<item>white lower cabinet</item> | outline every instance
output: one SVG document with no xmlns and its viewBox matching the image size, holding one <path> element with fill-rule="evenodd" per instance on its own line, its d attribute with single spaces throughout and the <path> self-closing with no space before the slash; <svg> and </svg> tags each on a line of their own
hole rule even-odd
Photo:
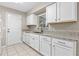
<svg viewBox="0 0 79 59">
<path fill-rule="evenodd" d="M 30 46 L 36 50 L 39 51 L 39 35 L 31 34 L 30 37 Z"/>
<path fill-rule="evenodd" d="M 23 32 L 23 40 L 21 41 L 25 42 L 26 38 L 26 34 L 27 33 Z"/>
<path fill-rule="evenodd" d="M 51 38 L 49 37 L 44 36 L 40 36 L 40 53 L 41 53 L 46 56 L 50 56 L 51 54 Z"/>
<path fill-rule="evenodd" d="M 36 50 L 39 51 L 39 43 L 40 45 L 39 40 L 39 35 L 31 34 L 32 33 L 27 33 L 23 32 L 23 42 L 24 42 Z"/>
<path fill-rule="evenodd" d="M 25 32 L 23 32 L 23 40 L 22 41 L 29 45 L 30 45 L 30 34 Z"/>
<path fill-rule="evenodd" d="M 34 40 L 35 40 L 32 33 L 31 35 L 30 33 L 30 45 L 33 49 L 34 47 Z"/>
<path fill-rule="evenodd" d="M 53 38 L 52 43 L 53 43 L 52 46 L 52 52 L 53 50 L 52 55 L 57 56 L 75 56 L 76 54 L 76 41 L 70 41 L 58 39 Z"/>
<path fill-rule="evenodd" d="M 34 43 L 35 47 L 34 47 L 38 52 L 39 50 L 39 43 L 40 45 L 39 40 L 39 35 L 35 35 L 35 39 Z"/>
<path fill-rule="evenodd" d="M 73 50 L 69 48 L 56 44 L 55 45 L 55 51 L 54 49 L 55 53 L 54 55 L 57 56 L 73 56 Z"/>
<path fill-rule="evenodd" d="M 30 45 L 33 49 L 34 47 L 34 39 L 35 38 L 31 37 L 30 41 Z"/>
<path fill-rule="evenodd" d="M 30 36 L 27 32 L 26 34 L 26 38 L 25 43 L 27 43 L 29 46 L 30 42 Z"/>
<path fill-rule="evenodd" d="M 47 56 L 52 56 L 50 55 L 55 56 L 76 56 L 76 41 L 74 40 L 68 40 L 64 39 L 66 40 L 63 39 L 53 38 L 45 36 L 39 35 L 28 33 L 23 33 L 23 41 L 36 50 L 42 54 L 42 55 Z"/>
</svg>

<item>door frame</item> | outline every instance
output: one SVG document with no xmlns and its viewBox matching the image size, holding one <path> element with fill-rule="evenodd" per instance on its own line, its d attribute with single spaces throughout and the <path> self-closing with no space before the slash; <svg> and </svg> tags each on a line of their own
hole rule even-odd
<svg viewBox="0 0 79 59">
<path fill-rule="evenodd" d="M 6 29 L 5 27 L 6 31 L 6 37 L 5 46 L 10 46 L 7 44 L 8 40 L 8 31 L 7 33 L 8 29 L 7 31 L 8 27 L 8 20 L 7 22 L 8 18 L 7 15 L 10 14 L 17 14 L 21 16 L 21 39 L 20 39 L 22 42 L 22 15 L 17 13 L 10 12 L 6 12 L 5 15 L 6 21 L 5 19 L 6 25 Z"/>
</svg>

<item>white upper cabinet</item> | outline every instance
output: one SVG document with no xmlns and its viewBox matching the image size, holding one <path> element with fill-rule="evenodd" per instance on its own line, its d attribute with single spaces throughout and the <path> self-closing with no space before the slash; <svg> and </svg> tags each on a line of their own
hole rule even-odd
<svg viewBox="0 0 79 59">
<path fill-rule="evenodd" d="M 76 12 L 77 12 L 76 9 L 77 11 L 76 6 L 77 6 L 75 2 L 59 2 L 61 3 L 57 3 L 57 20 L 60 21 L 67 21 L 65 22 L 72 21 L 77 21 L 77 18 L 76 15 L 77 17 Z"/>
<path fill-rule="evenodd" d="M 53 23 L 64 22 L 68 22 L 77 21 L 77 3 L 75 2 L 58 2 L 56 3 L 55 3 L 46 7 L 46 22 L 49 23 Z"/>
<path fill-rule="evenodd" d="M 29 25 L 37 25 L 38 24 L 38 20 L 36 15 L 34 14 L 30 14 L 32 15 L 27 16 L 26 20 L 26 24 Z"/>
<path fill-rule="evenodd" d="M 56 22 L 56 11 L 57 7 L 56 9 L 56 3 L 55 3 L 51 5 L 49 5 L 46 9 L 46 23 Z"/>
</svg>

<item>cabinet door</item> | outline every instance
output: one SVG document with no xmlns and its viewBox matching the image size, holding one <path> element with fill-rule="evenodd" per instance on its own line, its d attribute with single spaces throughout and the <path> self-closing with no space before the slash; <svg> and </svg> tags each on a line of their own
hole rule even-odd
<svg viewBox="0 0 79 59">
<path fill-rule="evenodd" d="M 34 39 L 35 41 L 34 37 L 30 36 L 30 45 L 33 49 L 34 47 Z"/>
<path fill-rule="evenodd" d="M 26 19 L 27 21 L 26 20 L 27 25 L 38 25 L 38 21 L 36 20 L 38 20 L 36 15 L 34 14 L 32 14 L 26 17 L 28 18 Z"/>
<path fill-rule="evenodd" d="M 56 22 L 56 3 L 55 3 L 51 5 L 49 5 L 46 9 L 46 22 L 49 23 Z"/>
<path fill-rule="evenodd" d="M 26 35 L 26 39 L 25 44 L 26 42 L 29 46 L 30 42 L 30 37 L 27 33 Z"/>
<path fill-rule="evenodd" d="M 60 15 L 59 13 L 60 19 L 58 20 L 63 21 L 76 21 L 77 20 L 76 17 L 77 16 L 76 13 L 76 3 L 74 2 L 60 2 L 59 5 L 60 9 L 59 10 Z"/>
<path fill-rule="evenodd" d="M 51 52 L 50 48 L 51 50 L 51 44 L 50 46 L 51 43 L 43 38 L 41 38 L 40 43 L 40 51 L 43 55 L 50 56 L 51 55 L 50 50 Z"/>
<path fill-rule="evenodd" d="M 33 14 L 33 15 L 32 18 L 33 16 L 31 23 L 32 21 L 32 24 L 37 26 L 38 24 L 38 19 L 37 15 Z"/>
<path fill-rule="evenodd" d="M 75 56 L 76 54 L 76 41 L 70 40 L 72 41 L 68 40 L 59 39 L 57 38 L 53 38 L 52 43 L 52 55 L 59 56 Z"/>
<path fill-rule="evenodd" d="M 26 19 L 26 25 L 29 25 L 30 23 L 30 16 L 27 16 Z"/>
<path fill-rule="evenodd" d="M 54 55 L 57 56 L 73 56 L 73 49 L 71 49 L 66 47 L 60 46 L 62 45 L 55 44 L 55 46 L 54 51 L 55 51 Z"/>
<path fill-rule="evenodd" d="M 23 33 L 23 42 L 27 41 L 26 40 L 26 35 L 27 34 Z"/>
<path fill-rule="evenodd" d="M 39 36 L 38 36 L 36 37 L 35 38 L 35 43 L 34 41 L 35 45 L 35 48 L 38 52 L 39 50 Z"/>
</svg>

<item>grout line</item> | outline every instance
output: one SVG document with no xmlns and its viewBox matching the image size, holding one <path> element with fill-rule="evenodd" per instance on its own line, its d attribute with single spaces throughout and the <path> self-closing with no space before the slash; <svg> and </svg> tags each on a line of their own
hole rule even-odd
<svg viewBox="0 0 79 59">
<path fill-rule="evenodd" d="M 14 47 L 18 56 L 19 56 L 19 52 L 17 51 L 16 47 Z"/>
</svg>

